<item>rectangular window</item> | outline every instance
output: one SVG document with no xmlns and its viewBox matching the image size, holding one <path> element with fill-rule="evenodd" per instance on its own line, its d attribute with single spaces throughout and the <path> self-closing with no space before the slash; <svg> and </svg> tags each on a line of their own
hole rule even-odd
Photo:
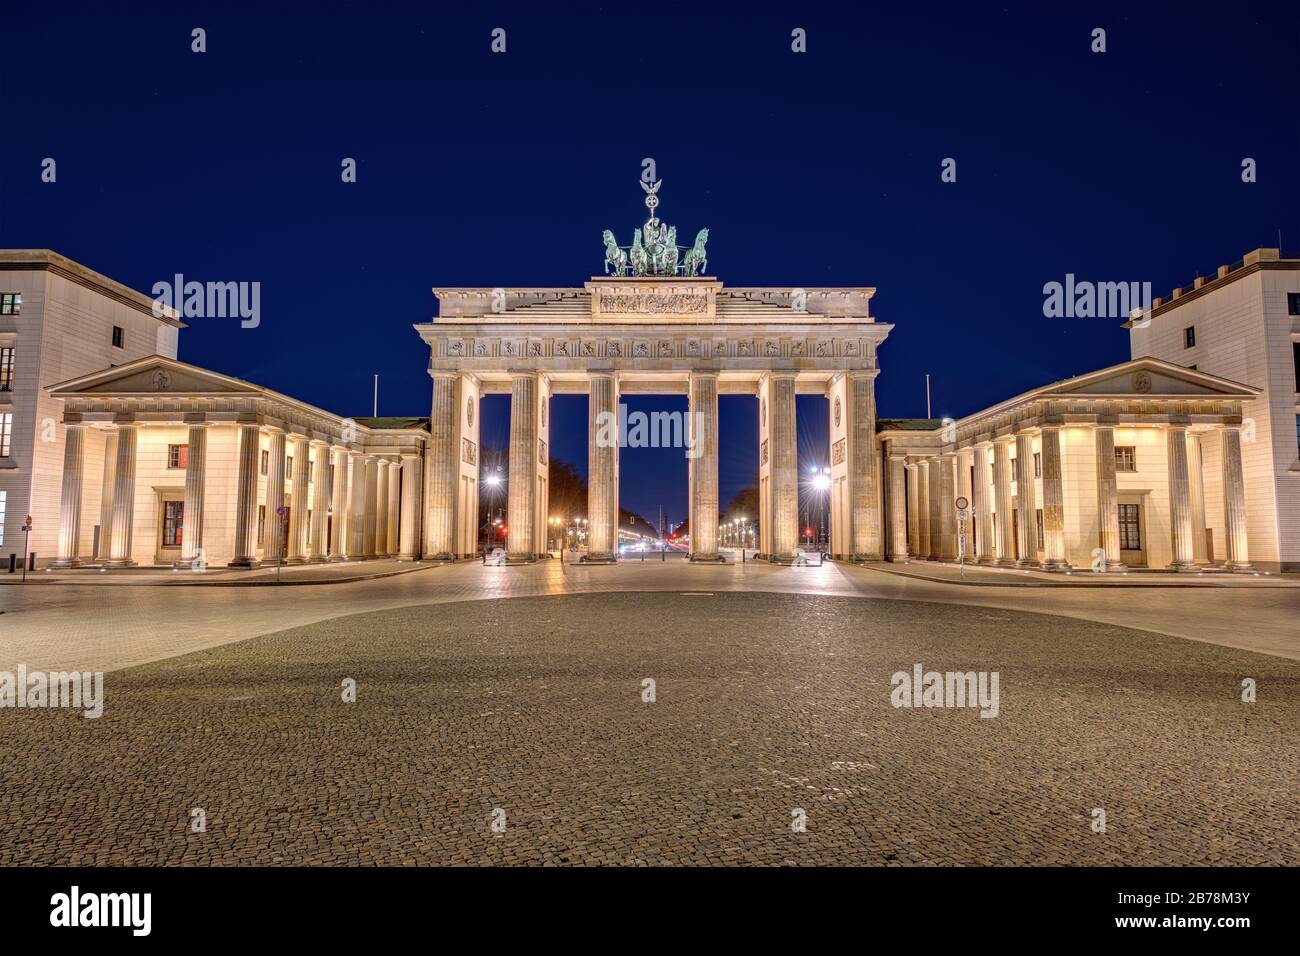
<svg viewBox="0 0 1300 956">
<path fill-rule="evenodd" d="M 182 469 L 187 468 L 188 460 L 188 448 L 187 444 L 168 444 L 168 463 L 167 467 L 171 469 Z"/>
<path fill-rule="evenodd" d="M 1034 453 L 1033 457 L 1034 465 L 1034 476 L 1039 479 L 1042 476 L 1041 463 L 1041 453 Z"/>
<path fill-rule="evenodd" d="M 1119 526 L 1120 546 L 1121 550 L 1141 550 L 1141 536 L 1139 518 L 1139 506 L 1135 504 L 1120 504 L 1118 508 L 1119 512 Z"/>
<path fill-rule="evenodd" d="M 1184 348 L 1191 348 L 1196 345 L 1195 332 L 1194 326 L 1184 328 Z"/>
<path fill-rule="evenodd" d="M 4 293 L 0 295 L 0 315 L 19 315 L 21 311 L 21 307 L 22 297 L 20 293 Z"/>
<path fill-rule="evenodd" d="M 991 484 L 996 484 L 996 463 L 990 463 L 990 476 L 989 480 Z"/>
<path fill-rule="evenodd" d="M 285 476 L 292 479 L 293 475 L 293 455 L 286 455 Z"/>
<path fill-rule="evenodd" d="M 11 449 L 12 427 L 12 413 L 0 413 L 0 458 L 6 458 L 10 456 Z"/>
<path fill-rule="evenodd" d="M 265 538 L 265 525 L 266 509 L 265 505 L 258 505 L 258 516 L 257 539 L 258 546 L 263 546 Z"/>
<path fill-rule="evenodd" d="M 1042 509 L 1036 509 L 1036 549 L 1043 550 L 1045 546 L 1044 541 L 1044 521 Z"/>
<path fill-rule="evenodd" d="M 267 475 L 269 466 L 269 450 L 262 449 L 260 455 L 260 473 L 263 475 Z"/>
<path fill-rule="evenodd" d="M 1296 418 L 1297 447 L 1298 453 L 1300 455 L 1300 414 Z"/>
<path fill-rule="evenodd" d="M 163 547 L 178 547 L 182 544 L 183 522 L 183 501 L 175 500 L 164 501 L 163 524 Z"/>
<path fill-rule="evenodd" d="M 1018 483 L 1020 480 L 1020 462 L 1019 458 L 1011 458 L 1012 481 Z"/>
<path fill-rule="evenodd" d="M 116 348 L 123 348 L 124 338 L 124 330 L 118 326 L 112 326 L 112 346 Z"/>
<path fill-rule="evenodd" d="M 1296 392 L 1300 394 L 1300 341 L 1293 341 L 1293 367 L 1295 382 Z"/>
<path fill-rule="evenodd" d="M 1135 446 L 1117 446 L 1115 449 L 1115 463 L 1116 471 L 1131 472 L 1136 471 L 1135 450 Z"/>
<path fill-rule="evenodd" d="M 1288 315 L 1295 316 L 1300 316 L 1300 292 L 1288 292 L 1287 297 Z"/>
<path fill-rule="evenodd" d="M 8 392 L 12 390 L 13 378 L 14 349 L 10 347 L 2 347 L 0 351 L 0 391 Z"/>
<path fill-rule="evenodd" d="M 5 517 L 7 501 L 7 491 L 0 491 L 0 545 L 3 545 L 4 539 L 4 535 Z"/>
</svg>

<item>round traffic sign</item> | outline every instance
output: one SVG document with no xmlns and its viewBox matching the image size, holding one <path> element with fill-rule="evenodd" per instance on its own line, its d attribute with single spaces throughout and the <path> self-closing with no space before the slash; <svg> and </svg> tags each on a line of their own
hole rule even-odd
<svg viewBox="0 0 1300 956">
<path fill-rule="evenodd" d="M 958 510 L 966 510 L 969 505 L 968 499 L 963 496 L 956 497 L 955 505 Z"/>
</svg>

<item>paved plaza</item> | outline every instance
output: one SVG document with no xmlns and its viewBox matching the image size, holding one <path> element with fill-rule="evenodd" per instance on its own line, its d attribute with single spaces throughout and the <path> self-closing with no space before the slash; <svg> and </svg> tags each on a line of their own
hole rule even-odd
<svg viewBox="0 0 1300 956">
<path fill-rule="evenodd" d="M 7 663 L 111 667 L 101 719 L 64 711 L 0 710 L 0 863 L 77 864 L 1063 864 L 1285 864 L 1300 858 L 1294 811 L 1300 780 L 1300 666 L 1295 655 L 1296 590 L 1157 589 L 1128 592 L 1121 603 L 1101 589 L 1022 589 L 961 586 L 830 564 L 820 568 L 690 567 L 669 561 L 657 567 L 431 567 L 362 583 L 285 588 L 48 586 L 0 589 L 0 645 Z M 921 665 L 934 669 L 999 673 L 999 715 L 985 720 L 973 709 L 902 709 L 891 706 L 891 674 Z M 1225 646 L 1234 628 L 1273 653 Z M 1242 678 L 1258 682 L 1257 703 L 1240 702 Z M 1201 641 L 1168 636 L 1200 621 Z M 206 832 L 189 832 L 193 809 L 205 812 Z M 357 702 L 342 701 L 344 679 L 357 680 Z M 1106 811 L 1106 833 L 1093 832 L 1093 809 Z M 806 832 L 791 829 L 798 810 L 806 816 Z"/>
</svg>

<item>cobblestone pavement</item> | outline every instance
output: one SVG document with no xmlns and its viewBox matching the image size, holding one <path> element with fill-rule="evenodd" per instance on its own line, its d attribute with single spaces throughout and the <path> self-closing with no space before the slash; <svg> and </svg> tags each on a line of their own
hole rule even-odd
<svg viewBox="0 0 1300 956">
<path fill-rule="evenodd" d="M 1077 619 L 992 608 L 808 594 L 661 592 L 591 594 L 401 607 L 341 617 L 108 675 L 105 715 L 94 721 L 66 711 L 0 710 L 0 864 L 324 864 L 1294 864 L 1300 855 L 1295 809 L 1300 787 L 1300 663 Z M 918 663 L 927 669 L 999 672 L 1000 715 L 986 720 L 970 709 L 894 709 L 889 675 Z M 1247 675 L 1259 683 L 1258 703 L 1242 704 L 1238 684 Z M 189 833 L 192 807 L 206 811 L 207 832 Z M 341 702 L 341 681 L 358 680 L 358 702 Z M 1105 809 L 1106 833 L 1092 832 L 1092 808 Z M 642 702 L 644 678 L 656 681 L 656 702 Z M 806 833 L 790 828 L 797 808 L 807 812 Z M 490 830 L 497 809 L 504 811 L 505 833 Z"/>
</svg>

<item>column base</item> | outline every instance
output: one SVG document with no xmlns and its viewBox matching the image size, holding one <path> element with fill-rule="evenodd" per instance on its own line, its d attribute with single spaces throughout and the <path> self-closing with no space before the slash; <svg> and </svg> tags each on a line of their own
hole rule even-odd
<svg viewBox="0 0 1300 956">
<path fill-rule="evenodd" d="M 1044 560 L 1040 566 L 1040 570 L 1051 572 L 1059 572 L 1072 571 L 1074 567 L 1064 560 L 1054 561 Z"/>
<path fill-rule="evenodd" d="M 910 560 L 908 556 L 904 555 L 892 555 L 886 560 L 891 563 L 906 563 Z"/>
<path fill-rule="evenodd" d="M 1222 566 L 1224 570 L 1240 573 L 1257 573 L 1258 569 L 1254 565 L 1249 562 L 1228 562 L 1226 560 Z"/>
<path fill-rule="evenodd" d="M 396 559 L 400 562 L 413 562 L 421 560 L 420 556 L 417 554 L 399 554 Z"/>
<path fill-rule="evenodd" d="M 701 563 L 726 564 L 725 559 L 720 555 L 707 556 L 703 555 L 690 554 L 687 560 L 691 563 Z"/>
<path fill-rule="evenodd" d="M 323 555 L 312 555 L 307 558 L 305 563 L 314 564 L 323 564 L 327 562 L 327 558 Z"/>
<path fill-rule="evenodd" d="M 1108 573 L 1128 573 L 1129 567 L 1121 562 L 1117 561 L 1106 561 L 1103 570 Z"/>
<path fill-rule="evenodd" d="M 129 559 L 114 559 L 103 562 L 103 567 L 113 569 L 137 567 L 137 563 Z"/>
<path fill-rule="evenodd" d="M 872 562 L 878 562 L 884 560 L 880 554 L 855 554 L 848 558 L 851 562 L 861 563 Z M 906 560 L 904 559 L 897 559 L 890 557 L 889 561 L 898 560 Z"/>
<path fill-rule="evenodd" d="M 1183 573 L 1198 573 L 1203 569 L 1193 562 L 1173 562 L 1167 568 L 1167 570 Z"/>
<path fill-rule="evenodd" d="M 1012 568 L 1016 567 L 1017 563 L 1015 559 L 1005 558 L 997 558 L 992 563 L 993 566 L 1007 568 Z"/>
<path fill-rule="evenodd" d="M 176 560 L 171 566 L 175 570 L 197 570 L 194 566 L 197 558 Z M 206 568 L 206 563 L 199 567 Z"/>
<path fill-rule="evenodd" d="M 57 559 L 49 564 L 50 569 L 66 569 L 82 567 L 87 563 L 79 558 L 71 558 L 67 559 Z"/>
<path fill-rule="evenodd" d="M 1014 562 L 1013 566 L 1019 569 L 1039 569 L 1039 563 L 1037 560 L 1027 559 L 1020 559 Z"/>
<path fill-rule="evenodd" d="M 613 554 L 586 554 L 581 557 L 579 563 L 594 564 L 614 564 L 617 560 Z"/>
<path fill-rule="evenodd" d="M 262 566 L 263 563 L 254 558 L 236 558 L 227 565 L 228 568 L 237 569 L 256 569 Z"/>
<path fill-rule="evenodd" d="M 284 563 L 287 566 L 303 565 L 309 563 L 308 559 L 304 557 L 291 557 L 286 559 Z"/>
</svg>

